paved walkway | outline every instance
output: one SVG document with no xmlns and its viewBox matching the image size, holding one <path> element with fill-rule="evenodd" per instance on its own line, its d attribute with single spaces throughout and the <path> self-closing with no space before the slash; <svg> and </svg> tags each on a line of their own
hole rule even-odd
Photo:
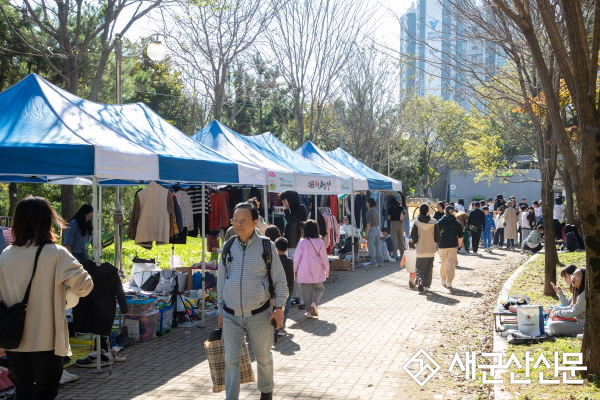
<svg viewBox="0 0 600 400">
<path fill-rule="evenodd" d="M 337 400 L 427 398 L 465 398 L 452 391 L 437 387 L 433 380 L 422 390 L 401 368 L 420 348 L 436 349 L 445 339 L 442 327 L 454 316 L 467 315 L 472 304 L 482 296 L 481 287 L 489 284 L 500 264 L 522 257 L 510 252 L 498 251 L 484 257 L 459 256 L 460 265 L 452 290 L 441 287 L 439 279 L 439 263 L 436 259 L 432 292 L 425 294 L 407 288 L 408 274 L 395 263 L 367 271 L 360 269 L 354 272 L 333 272 L 338 278 L 336 282 L 327 284 L 319 319 L 305 318 L 302 310 L 293 307 L 288 324 L 289 337 L 280 340 L 273 350 L 276 376 L 275 399 L 286 400 L 333 399 Z M 128 362 L 115 364 L 112 376 L 106 373 L 98 375 L 82 368 L 72 367 L 68 371 L 80 375 L 80 380 L 62 387 L 58 399 L 134 399 L 138 400 L 187 399 L 224 399 L 224 393 L 213 394 L 208 364 L 204 354 L 203 343 L 216 325 L 216 317 L 207 321 L 207 327 L 180 328 L 151 342 L 130 347 L 124 351 Z M 241 399 L 256 399 L 260 397 L 255 383 L 242 385 Z"/>
</svg>

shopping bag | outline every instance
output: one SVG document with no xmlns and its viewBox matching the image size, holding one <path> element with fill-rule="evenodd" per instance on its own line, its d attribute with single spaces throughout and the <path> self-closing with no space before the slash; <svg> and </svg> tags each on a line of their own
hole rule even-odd
<svg viewBox="0 0 600 400">
<path fill-rule="evenodd" d="M 517 329 L 523 334 L 531 336 L 539 336 L 545 333 L 544 326 L 543 307 L 538 305 L 523 305 L 517 307 Z"/>
<path fill-rule="evenodd" d="M 210 372 L 213 383 L 213 392 L 217 393 L 225 390 L 225 357 L 224 342 L 222 339 L 216 340 L 212 340 L 208 339 L 204 344 L 206 356 L 209 363 Z M 242 354 L 240 366 L 240 375 L 241 383 L 255 382 L 255 379 L 251 364 L 249 353 L 246 343 L 244 343 L 242 349 Z M 211 338 L 215 338 L 220 335 L 211 335 Z"/>
</svg>

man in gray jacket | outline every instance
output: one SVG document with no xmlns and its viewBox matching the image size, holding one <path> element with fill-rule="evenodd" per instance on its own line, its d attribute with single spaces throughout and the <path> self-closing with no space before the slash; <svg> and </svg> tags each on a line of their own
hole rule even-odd
<svg viewBox="0 0 600 400">
<path fill-rule="evenodd" d="M 270 320 L 275 319 L 276 329 L 282 327 L 284 316 L 284 309 L 288 295 L 288 291 L 285 273 L 274 244 L 270 241 L 272 263 L 271 274 L 275 292 L 275 303 L 276 311 L 272 311 L 267 267 L 264 257 L 263 238 L 255 232 L 259 214 L 255 206 L 248 203 L 240 203 L 235 207 L 232 222 L 236 235 L 229 251 L 220 259 L 217 285 L 219 314 L 218 318 L 219 326 L 223 327 L 223 333 L 225 352 L 225 376 L 226 400 L 238 400 L 240 390 L 240 366 L 243 343 L 247 335 L 257 361 L 257 387 L 261 393 L 260 400 L 271 400 L 274 385 L 273 370 L 273 361 L 271 351 L 274 335 L 274 331 Z"/>
</svg>

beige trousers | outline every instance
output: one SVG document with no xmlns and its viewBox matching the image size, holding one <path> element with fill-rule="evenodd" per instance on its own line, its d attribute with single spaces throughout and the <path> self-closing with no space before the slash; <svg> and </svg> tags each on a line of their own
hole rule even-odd
<svg viewBox="0 0 600 400">
<path fill-rule="evenodd" d="M 448 282 L 452 282 L 455 276 L 455 272 L 457 257 L 457 248 L 441 248 L 438 250 L 441 260 L 440 275 L 442 279 L 446 279 Z"/>
<path fill-rule="evenodd" d="M 390 228 L 390 234 L 394 243 L 395 247 L 395 252 L 400 251 L 400 255 L 403 256 L 405 249 L 405 242 L 404 221 L 391 221 Z"/>
</svg>

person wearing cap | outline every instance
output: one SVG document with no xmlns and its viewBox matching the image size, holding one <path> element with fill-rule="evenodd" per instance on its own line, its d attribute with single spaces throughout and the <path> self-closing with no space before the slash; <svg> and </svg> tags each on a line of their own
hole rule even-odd
<svg viewBox="0 0 600 400">
<path fill-rule="evenodd" d="M 451 206 L 446 206 L 444 216 L 436 223 L 440 233 L 439 251 L 438 249 L 441 260 L 440 274 L 442 287 L 452 288 L 452 283 L 454 279 L 457 257 L 457 251 L 463 236 L 463 229 L 461 223 L 455 218 L 455 209 Z"/>
</svg>

